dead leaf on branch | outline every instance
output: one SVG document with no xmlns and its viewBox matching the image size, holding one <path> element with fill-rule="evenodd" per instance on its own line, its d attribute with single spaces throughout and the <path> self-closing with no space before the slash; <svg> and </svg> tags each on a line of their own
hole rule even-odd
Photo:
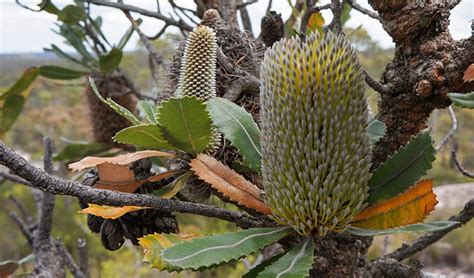
<svg viewBox="0 0 474 278">
<path fill-rule="evenodd" d="M 464 83 L 466 83 L 474 81 L 474 64 L 470 64 L 468 68 L 465 70 L 463 78 Z"/>
<path fill-rule="evenodd" d="M 212 187 L 239 204 L 255 210 L 264 214 L 271 214 L 271 210 L 264 202 L 261 196 L 262 192 L 257 186 L 249 182 L 243 177 L 214 158 L 204 154 L 200 154 L 190 162 L 191 170 L 195 172 L 198 177 L 211 185 Z"/>
<path fill-rule="evenodd" d="M 120 165 L 128 165 L 132 163 L 141 159 L 152 157 L 168 157 L 172 158 L 176 157 L 174 154 L 166 152 L 149 150 L 144 150 L 146 151 L 142 151 L 126 154 L 121 155 L 114 157 L 95 157 L 89 156 L 77 162 L 69 164 L 69 168 L 73 171 L 80 171 L 87 168 L 92 168 L 104 163 L 108 163 Z"/>
<path fill-rule="evenodd" d="M 375 204 L 364 210 L 354 217 L 351 224 L 352 226 L 357 227 L 373 229 L 382 229 L 393 228 L 407 225 L 422 222 L 431 211 L 433 211 L 435 206 L 438 202 L 432 188 L 433 184 L 433 180 L 422 180 L 404 192 L 395 197 L 389 199 Z"/>
<path fill-rule="evenodd" d="M 81 213 L 86 214 L 90 214 L 107 219 L 116 219 L 126 214 L 127 213 L 140 210 L 149 209 L 148 207 L 130 206 L 117 207 L 111 206 L 100 205 L 92 204 L 88 204 L 88 207 L 78 212 Z"/>
</svg>

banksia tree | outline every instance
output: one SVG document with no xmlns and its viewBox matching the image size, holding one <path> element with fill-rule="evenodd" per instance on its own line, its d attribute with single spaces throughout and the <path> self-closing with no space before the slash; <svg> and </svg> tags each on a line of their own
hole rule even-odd
<svg viewBox="0 0 474 278">
<path fill-rule="evenodd" d="M 363 203 L 367 196 L 370 162 L 370 145 L 366 134 L 367 120 L 367 106 L 364 94 L 363 80 L 355 52 L 343 38 L 329 33 L 323 38 L 315 31 L 304 41 L 298 38 L 285 39 L 277 43 L 266 52 L 261 71 L 262 172 L 267 201 L 272 210 L 274 218 L 278 223 L 291 226 L 301 234 L 317 233 L 324 236 L 329 230 L 343 230 L 351 220 L 363 207 Z"/>
<path fill-rule="evenodd" d="M 186 96 L 195 96 L 201 99 L 206 100 L 216 97 L 216 89 L 215 85 L 216 81 L 216 68 L 217 46 L 216 37 L 214 32 L 211 28 L 204 26 L 199 26 L 192 31 L 188 36 L 181 64 L 178 89 L 176 90 L 175 95 L 179 97 Z"/>
</svg>

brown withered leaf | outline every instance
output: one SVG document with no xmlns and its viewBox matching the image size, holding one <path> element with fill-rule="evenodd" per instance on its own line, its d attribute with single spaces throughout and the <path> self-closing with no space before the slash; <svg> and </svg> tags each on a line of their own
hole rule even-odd
<svg viewBox="0 0 474 278">
<path fill-rule="evenodd" d="M 190 162 L 191 170 L 195 172 L 198 177 L 208 183 L 214 188 L 223 194 L 239 204 L 255 210 L 264 214 L 271 214 L 271 210 L 263 201 L 261 195 L 261 190 L 255 185 L 249 182 L 243 177 L 214 158 L 204 154 L 200 154 Z"/>
<path fill-rule="evenodd" d="M 69 168 L 73 171 L 80 171 L 87 168 L 96 167 L 96 166 L 104 163 L 108 163 L 120 165 L 128 165 L 138 160 L 150 157 L 170 157 L 172 158 L 176 156 L 171 153 L 166 152 L 149 150 L 144 150 L 146 151 L 142 151 L 131 153 L 125 154 L 114 157 L 91 157 L 93 156 L 86 157 L 79 161 L 74 163 L 69 164 Z"/>
<path fill-rule="evenodd" d="M 118 207 L 101 205 L 92 204 L 88 204 L 88 207 L 80 211 L 79 212 L 79 213 L 90 214 L 107 219 L 116 219 L 130 212 L 146 209 L 149 207 L 129 206 Z"/>
<path fill-rule="evenodd" d="M 474 81 L 474 63 L 472 64 L 470 64 L 468 68 L 465 70 L 463 78 L 463 82 L 466 83 Z"/>
<path fill-rule="evenodd" d="M 357 227 L 373 229 L 385 229 L 398 227 L 416 223 L 423 221 L 430 212 L 434 210 L 434 208 L 437 203 L 436 196 L 432 189 L 433 184 L 432 180 L 422 180 L 417 183 L 406 191 L 394 197 L 371 206 L 367 208 L 354 217 L 351 224 L 352 226 Z"/>
</svg>

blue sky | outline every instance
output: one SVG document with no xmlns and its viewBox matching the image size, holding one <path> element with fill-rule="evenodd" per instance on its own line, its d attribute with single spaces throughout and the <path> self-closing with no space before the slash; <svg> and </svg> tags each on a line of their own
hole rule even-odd
<svg viewBox="0 0 474 278">
<path fill-rule="evenodd" d="M 51 30 L 54 26 L 55 16 L 45 13 L 35 13 L 24 9 L 17 5 L 14 0 L 0 0 L 0 53 L 12 53 L 41 52 L 43 47 L 47 47 L 52 43 L 57 44 L 67 50 L 60 37 Z M 93 6 L 92 15 L 102 15 L 104 22 L 104 31 L 112 42 L 118 42 L 124 31 L 129 27 L 129 23 L 121 11 L 111 8 Z M 453 11 L 451 17 L 450 31 L 455 39 L 465 38 L 470 35 L 470 22 L 474 17 L 474 0 L 463 0 Z M 393 46 L 392 40 L 377 21 L 357 12 L 353 11 L 348 25 L 354 27 L 362 25 L 376 41 L 380 42 L 383 47 Z M 264 15 L 267 4 L 266 0 L 260 0 L 248 8 L 252 21 L 254 30 L 257 35 L 260 30 L 260 19 Z M 142 17 L 144 21 L 142 28 L 146 34 L 152 35 L 158 31 L 163 24 L 157 20 L 152 18 Z M 287 18 L 291 12 L 286 0 L 273 0 L 273 9 L 282 14 L 283 18 Z M 153 10 L 156 9 L 155 1 L 147 0 L 124 0 L 125 3 Z M 174 1 L 181 5 L 193 8 L 191 0 Z M 70 0 L 54 0 L 53 2 L 63 6 L 73 2 Z M 171 8 L 165 4 L 169 1 L 163 1 L 162 10 L 166 15 Z M 322 12 L 327 22 L 331 20 L 331 12 Z M 31 5 L 42 1 L 38 0 L 20 0 Z M 370 7 L 365 0 L 361 0 L 357 2 L 366 7 Z M 136 44 L 130 42 L 128 49 L 133 49 Z M 169 31 L 177 31 L 170 28 Z M 329 1 L 320 1 L 324 3 Z"/>
</svg>

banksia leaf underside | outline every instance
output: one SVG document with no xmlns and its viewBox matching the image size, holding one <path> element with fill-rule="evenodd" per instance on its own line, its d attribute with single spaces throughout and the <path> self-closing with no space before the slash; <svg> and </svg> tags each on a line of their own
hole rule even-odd
<svg viewBox="0 0 474 278">
<path fill-rule="evenodd" d="M 204 100 L 216 97 L 216 90 L 215 86 L 216 82 L 216 70 L 217 42 L 215 33 L 211 28 L 204 26 L 199 26 L 192 31 L 188 36 L 181 65 L 178 88 L 175 94 L 179 97 L 186 96 L 195 96 Z"/>
<path fill-rule="evenodd" d="M 351 220 L 363 207 L 363 203 L 367 196 L 370 162 L 370 148 L 369 139 L 366 134 L 367 124 L 367 108 L 361 72 L 354 50 L 340 37 L 329 33 L 323 38 L 316 32 L 307 37 L 304 42 L 299 38 L 283 39 L 266 52 L 261 71 L 262 173 L 268 203 L 272 210 L 275 220 L 280 224 L 292 226 L 301 234 L 317 233 L 324 236 L 329 230 L 343 230 Z"/>
</svg>

